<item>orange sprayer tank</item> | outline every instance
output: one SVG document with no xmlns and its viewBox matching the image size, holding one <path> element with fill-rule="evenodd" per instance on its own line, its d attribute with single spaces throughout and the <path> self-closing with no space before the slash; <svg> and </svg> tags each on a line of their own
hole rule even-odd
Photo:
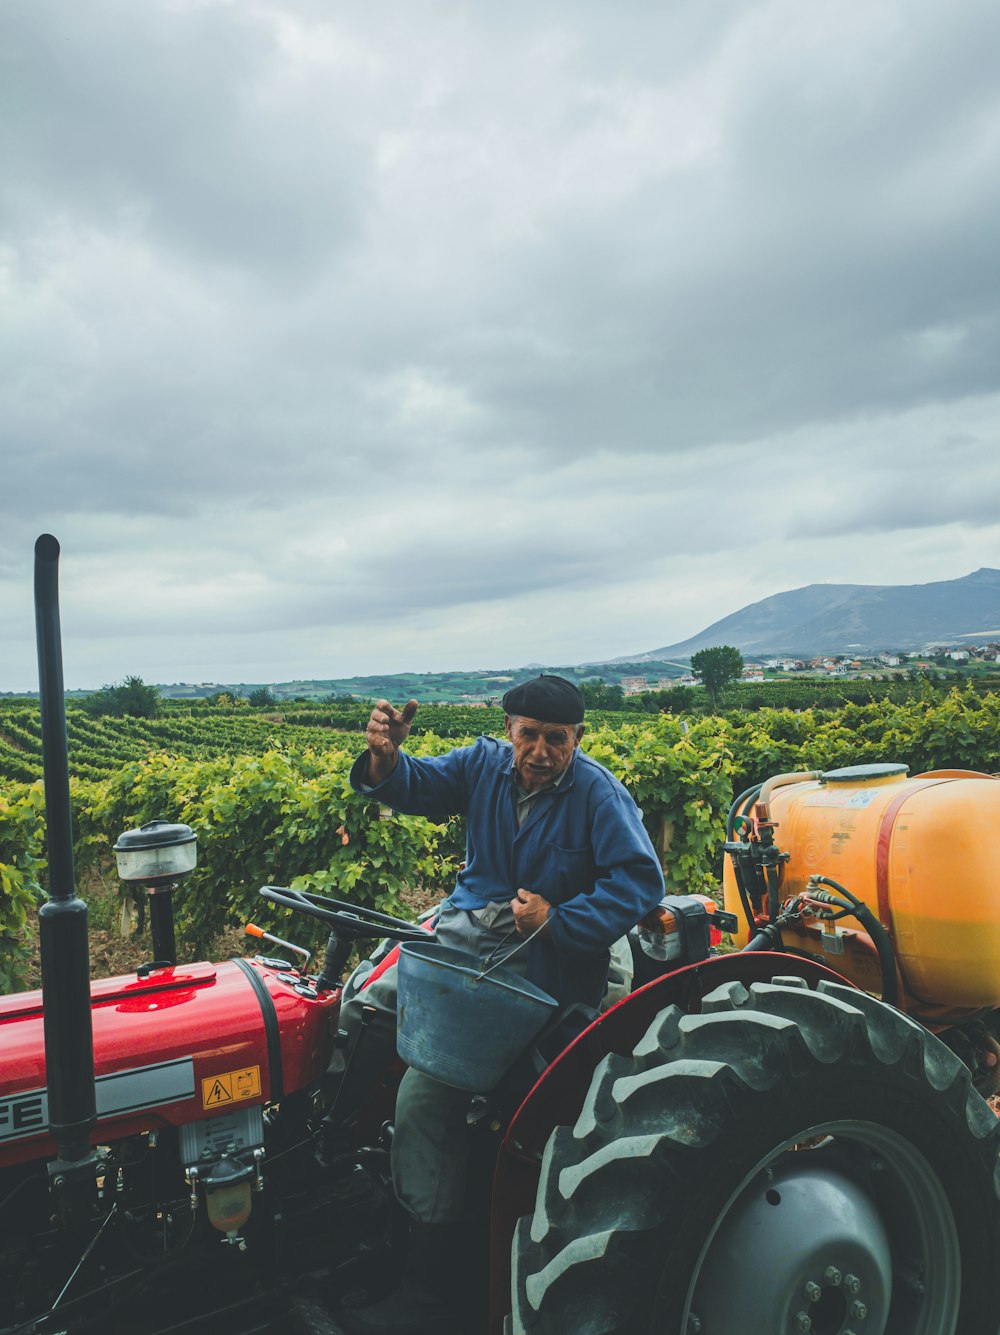
<svg viewBox="0 0 1000 1335">
<path fill-rule="evenodd" d="M 769 807 L 777 848 L 790 855 L 781 872 L 781 900 L 805 892 L 810 875 L 832 877 L 864 901 L 890 934 L 906 993 L 925 1003 L 949 1008 L 1000 1007 L 1000 858 L 995 842 L 1000 832 L 1000 780 L 967 771 L 937 771 L 908 778 L 904 766 L 880 765 L 829 771 L 818 781 L 799 782 L 774 788 Z M 739 916 L 745 943 L 746 927 L 729 859 L 725 871 L 725 907 Z M 854 971 L 824 953 L 821 934 L 814 932 L 815 952 L 848 977 Z M 786 934 L 786 944 L 800 946 Z"/>
</svg>

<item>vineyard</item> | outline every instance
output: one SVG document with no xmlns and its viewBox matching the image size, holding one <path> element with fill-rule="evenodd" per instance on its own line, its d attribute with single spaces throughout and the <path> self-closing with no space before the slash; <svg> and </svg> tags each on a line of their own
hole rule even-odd
<svg viewBox="0 0 1000 1335">
<path fill-rule="evenodd" d="M 261 884 L 290 884 L 393 912 L 405 911 L 406 894 L 447 895 L 464 852 L 463 822 L 397 816 L 349 788 L 348 769 L 364 744 L 361 733 L 370 706 L 354 703 L 261 715 L 244 708 L 171 708 L 155 720 L 95 718 L 72 706 L 67 712 L 77 870 L 109 866 L 111 846 L 122 830 L 157 817 L 189 824 L 199 836 L 199 865 L 177 897 L 179 931 L 188 957 L 197 957 L 210 937 L 226 925 L 254 919 L 266 927 L 285 923 L 257 898 Z M 913 773 L 934 768 L 1000 769 L 1000 694 L 956 690 L 945 696 L 922 692 L 901 701 L 885 699 L 830 710 L 773 708 L 689 717 L 591 711 L 583 746 L 631 790 L 663 860 L 669 889 L 690 892 L 716 885 L 726 812 L 734 793 L 773 773 L 888 760 L 907 763 Z M 0 991 L 18 985 L 28 913 L 43 895 L 45 880 L 40 726 L 37 705 L 13 700 L 0 705 Z M 501 710 L 422 705 L 408 747 L 415 754 L 434 755 L 483 733 L 502 733 Z"/>
<path fill-rule="evenodd" d="M 151 719 L 95 717 L 78 708 L 67 708 L 67 734 L 71 774 L 77 778 L 100 782 L 119 772 L 122 766 L 160 751 L 182 758 L 205 760 L 263 752 L 272 748 L 336 750 L 345 746 L 344 734 L 356 734 L 347 745 L 358 748 L 358 736 L 364 731 L 371 706 L 364 702 L 319 708 L 299 708 L 262 716 L 245 708 L 171 708 L 164 716 Z M 0 704 L 0 781 L 28 783 L 42 777 L 41 727 L 37 703 Z M 455 739 L 503 733 L 503 714 L 500 708 L 422 705 L 413 726 L 413 734 Z M 623 718 L 634 722 L 634 716 L 593 711 L 588 716 L 592 725 L 613 724 Z"/>
</svg>

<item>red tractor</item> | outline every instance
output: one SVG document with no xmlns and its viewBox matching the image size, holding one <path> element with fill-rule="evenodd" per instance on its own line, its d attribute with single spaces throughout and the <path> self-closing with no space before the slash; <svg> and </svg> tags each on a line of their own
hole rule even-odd
<svg viewBox="0 0 1000 1335">
<path fill-rule="evenodd" d="M 469 1092 L 479 1148 L 484 1268 L 479 1328 L 493 1335 L 660 1332 L 670 1335 L 996 1335 L 1000 1306 L 993 1270 L 1000 1240 L 1000 1125 L 986 1100 L 1000 1082 L 999 879 L 985 834 L 1000 817 L 1000 783 L 986 776 L 949 773 L 910 779 L 893 766 L 784 778 L 741 795 L 730 812 L 726 912 L 689 897 L 672 897 L 633 934 L 633 990 L 597 1016 L 554 1017 L 495 1088 Z M 328 1298 L 376 1298 L 392 1284 L 398 1226 L 387 1165 L 399 1062 L 363 998 L 400 941 L 427 940 L 426 928 L 311 895 L 266 886 L 261 894 L 332 929 L 319 974 L 274 955 L 181 966 L 175 962 L 169 886 L 194 863 L 187 827 L 157 823 L 121 837 L 117 852 L 126 875 L 149 886 L 154 959 L 132 975 L 89 983 L 85 906 L 74 892 L 57 592 L 58 543 L 46 535 L 36 544 L 36 589 L 51 898 L 40 910 L 43 991 L 0 998 L 0 1334 L 336 1332 Z M 381 943 L 350 986 L 361 1024 L 342 1028 L 343 969 L 358 940 Z M 715 953 L 719 925 L 736 932 L 743 949 Z"/>
</svg>

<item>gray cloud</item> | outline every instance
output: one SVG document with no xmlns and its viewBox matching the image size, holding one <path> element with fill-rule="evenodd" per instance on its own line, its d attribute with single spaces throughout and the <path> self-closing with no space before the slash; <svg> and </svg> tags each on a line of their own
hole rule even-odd
<svg viewBox="0 0 1000 1335">
<path fill-rule="evenodd" d="M 274 31 L 248 7 L 154 5 L 139 9 L 117 0 L 100 0 L 83 8 L 52 0 L 12 9 L 6 31 L 11 108 L 5 154 L 9 172 L 5 208 L 15 225 L 32 228 L 39 210 L 63 209 L 78 222 L 102 228 L 110 223 L 155 234 L 162 245 L 221 268 L 246 267 L 263 279 L 323 262 L 354 228 L 358 186 L 365 164 L 348 140 L 292 114 L 268 96 L 268 84 L 280 74 Z M 308 181 L 309 208 L 300 207 Z"/>
<path fill-rule="evenodd" d="M 710 5 L 512 5 L 249 3 L 42 0 L 9 13 L 2 72 L 0 215 L 0 626 L 8 648 L 0 688 L 31 684 L 30 549 L 37 532 L 53 529 L 64 542 L 65 614 L 82 672 L 102 681 L 144 667 L 144 674 L 281 677 L 391 666 L 610 655 L 681 638 L 745 602 L 812 580 L 916 583 L 995 563 L 1000 409 L 1000 272 L 994 254 L 1000 203 L 1000 98 L 994 74 L 1000 12 L 986 0 L 950 7 L 892 0 L 819 7 L 788 0 Z"/>
</svg>

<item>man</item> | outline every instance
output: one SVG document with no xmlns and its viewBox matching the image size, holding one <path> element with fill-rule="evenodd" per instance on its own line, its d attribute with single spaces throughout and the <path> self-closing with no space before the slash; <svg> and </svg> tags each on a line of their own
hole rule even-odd
<svg viewBox="0 0 1000 1335">
<path fill-rule="evenodd" d="M 532 940 L 508 962 L 565 1006 L 577 1001 L 598 1008 L 606 984 L 610 946 L 659 903 L 664 891 L 662 872 L 636 806 L 622 784 L 578 747 L 584 731 L 584 701 L 577 687 L 562 678 L 545 674 L 509 690 L 503 699 L 507 742 L 485 737 L 440 757 L 417 759 L 401 750 L 418 705 L 412 699 L 401 712 L 382 700 L 373 709 L 366 732 L 367 749 L 352 767 L 351 785 L 403 813 L 426 815 L 465 814 L 468 852 L 454 890 L 441 909 L 435 931 L 438 940 L 480 956 L 507 957 L 521 940 Z M 470 1144 L 466 1115 L 470 1097 L 410 1069 L 399 1087 L 392 1155 L 394 1188 L 413 1223 L 403 1288 L 376 1306 L 345 1315 L 352 1332 L 415 1334 L 446 1329 L 452 1318 L 448 1290 L 455 1277 L 454 1257 L 466 1230 L 465 1192 Z"/>
</svg>

